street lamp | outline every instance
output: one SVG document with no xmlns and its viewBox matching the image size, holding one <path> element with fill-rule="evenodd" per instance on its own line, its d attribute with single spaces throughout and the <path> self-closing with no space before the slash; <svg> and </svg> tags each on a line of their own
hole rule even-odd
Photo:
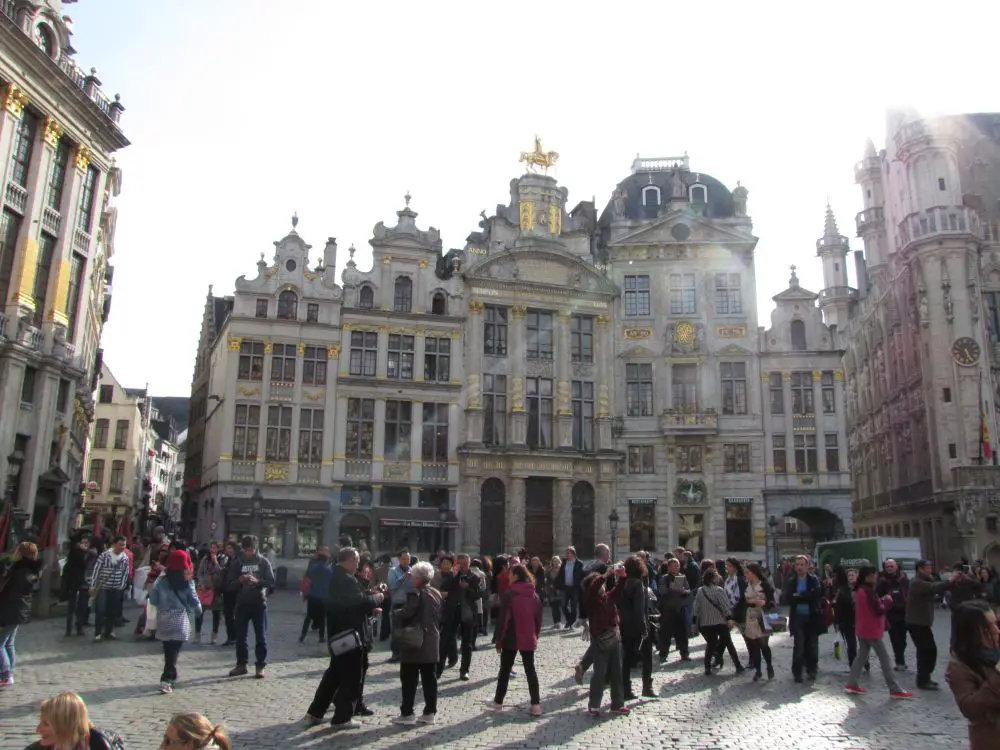
<svg viewBox="0 0 1000 750">
<path fill-rule="evenodd" d="M 259 488 L 256 488 L 251 498 L 251 533 L 259 539 L 260 535 L 257 526 L 258 525 L 263 504 L 263 497 Z"/>
<path fill-rule="evenodd" d="M 773 576 L 778 565 L 778 549 L 777 530 L 779 522 L 775 515 L 771 515 L 768 522 L 771 533 L 771 545 L 772 549 L 771 554 L 772 558 L 771 567 Z"/>
<path fill-rule="evenodd" d="M 443 501 L 440 505 L 439 509 L 440 529 L 440 549 L 447 549 L 446 540 L 446 525 L 449 514 L 449 505 L 448 501 Z"/>
<path fill-rule="evenodd" d="M 611 536 L 611 551 L 612 563 L 615 563 L 617 558 L 617 534 L 619 526 L 619 516 L 616 508 L 612 510 L 608 517 L 609 525 Z"/>
</svg>

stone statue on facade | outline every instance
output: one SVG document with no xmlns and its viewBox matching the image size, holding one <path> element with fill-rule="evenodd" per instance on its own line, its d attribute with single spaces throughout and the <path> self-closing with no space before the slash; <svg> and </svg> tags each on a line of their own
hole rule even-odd
<svg viewBox="0 0 1000 750">
<path fill-rule="evenodd" d="M 682 199 L 687 197 L 687 189 L 683 179 L 679 170 L 675 170 L 672 174 L 671 179 L 671 196 L 675 199 Z"/>
<path fill-rule="evenodd" d="M 624 218 L 626 214 L 626 203 L 628 195 L 627 191 L 622 184 L 619 184 L 612 196 L 613 208 L 613 213 L 616 218 Z"/>
<path fill-rule="evenodd" d="M 467 376 L 467 408 L 480 408 L 480 403 L 481 390 L 480 383 L 480 375 L 473 373 Z"/>
<path fill-rule="evenodd" d="M 919 300 L 919 316 L 920 322 L 923 327 L 929 327 L 929 305 L 925 293 L 921 293 Z"/>
<path fill-rule="evenodd" d="M 734 204 L 734 213 L 736 217 L 743 217 L 747 216 L 747 204 L 748 190 L 738 182 L 736 187 L 732 193 Z"/>
</svg>

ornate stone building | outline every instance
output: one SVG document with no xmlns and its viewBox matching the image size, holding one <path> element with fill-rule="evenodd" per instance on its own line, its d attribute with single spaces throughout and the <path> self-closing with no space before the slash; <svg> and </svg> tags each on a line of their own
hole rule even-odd
<svg viewBox="0 0 1000 750">
<path fill-rule="evenodd" d="M 13 503 L 18 533 L 29 523 L 41 527 L 51 509 L 58 508 L 58 537 L 63 538 L 80 502 L 86 447 L 101 359 L 100 337 L 109 313 L 116 214 L 113 201 L 120 188 L 120 176 L 112 154 L 129 144 L 118 125 L 124 106 L 102 93 L 95 69 L 87 74 L 74 62 L 70 27 L 59 0 L 23 0 L 0 3 L 0 138 L 2 202 L 0 217 L 0 415 L 0 479 L 6 500 Z"/>
<path fill-rule="evenodd" d="M 460 451 L 463 476 L 461 493 L 462 547 L 489 555 L 525 546 L 534 554 L 548 556 L 574 543 L 581 555 L 592 555 L 596 540 L 609 540 L 609 514 L 614 506 L 620 454 L 614 450 L 612 427 L 614 391 L 612 320 L 618 290 L 592 256 L 597 228 L 593 203 L 585 202 L 566 212 L 567 190 L 546 174 L 528 173 L 510 183 L 510 203 L 498 207 L 469 238 L 463 254 L 465 294 L 468 304 L 465 338 L 466 387 L 461 397 L 465 415 L 465 436 Z M 536 150 L 521 157 L 532 166 L 550 167 L 557 155 L 543 153 L 536 140 Z"/>
<path fill-rule="evenodd" d="M 859 299 L 848 306 L 850 318 L 843 327 L 840 309 L 835 320 L 845 337 L 850 468 L 855 476 L 854 523 L 857 534 L 920 537 L 925 557 L 952 564 L 960 553 L 1000 564 L 997 530 L 1000 502 L 997 495 L 996 416 L 1000 339 L 1000 114 L 964 115 L 924 119 L 909 111 L 889 112 L 886 149 L 877 152 L 871 141 L 855 170 L 865 207 L 857 216 L 857 230 L 865 245 L 864 258 L 859 258 Z"/>
<path fill-rule="evenodd" d="M 756 242 L 746 210 L 747 190 L 738 184 L 732 191 L 712 176 L 692 172 L 687 157 L 635 160 L 630 174 L 619 184 L 600 219 L 595 251 L 607 268 L 607 276 L 621 292 L 613 307 L 610 343 L 613 388 L 615 448 L 626 456 L 614 499 L 622 520 L 619 548 L 667 550 L 679 545 L 717 557 L 728 553 L 763 559 L 765 552 L 764 457 L 755 291 L 754 250 Z"/>
</svg>

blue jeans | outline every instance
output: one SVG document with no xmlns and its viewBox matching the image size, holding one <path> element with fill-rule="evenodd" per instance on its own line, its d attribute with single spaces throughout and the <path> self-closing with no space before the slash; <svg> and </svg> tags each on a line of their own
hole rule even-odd
<svg viewBox="0 0 1000 750">
<path fill-rule="evenodd" d="M 566 587 L 562 589 L 563 601 L 562 608 L 567 627 L 572 625 L 576 622 L 577 614 L 578 590 L 574 587 Z M 558 623 L 558 619 L 555 621 Z"/>
<path fill-rule="evenodd" d="M 122 590 L 100 588 L 97 593 L 95 604 L 95 635 L 102 635 L 107 636 L 113 633 L 119 619 L 122 615 Z"/>
<path fill-rule="evenodd" d="M 236 648 L 237 664 L 247 665 L 249 658 L 248 636 L 250 623 L 252 623 L 255 635 L 255 665 L 259 668 L 266 666 L 267 654 L 267 612 L 266 607 L 237 607 L 235 614 L 236 620 Z"/>
<path fill-rule="evenodd" d="M 0 681 L 4 681 L 13 679 L 15 662 L 15 640 L 18 628 L 18 625 L 0 627 Z"/>
</svg>

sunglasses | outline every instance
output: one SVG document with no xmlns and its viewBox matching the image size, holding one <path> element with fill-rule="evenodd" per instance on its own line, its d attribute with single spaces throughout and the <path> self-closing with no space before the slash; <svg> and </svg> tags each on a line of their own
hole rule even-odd
<svg viewBox="0 0 1000 750">
<path fill-rule="evenodd" d="M 172 739 L 165 734 L 160 745 L 161 748 L 172 747 L 179 747 L 187 744 L 187 740 L 179 739 Z"/>
</svg>

